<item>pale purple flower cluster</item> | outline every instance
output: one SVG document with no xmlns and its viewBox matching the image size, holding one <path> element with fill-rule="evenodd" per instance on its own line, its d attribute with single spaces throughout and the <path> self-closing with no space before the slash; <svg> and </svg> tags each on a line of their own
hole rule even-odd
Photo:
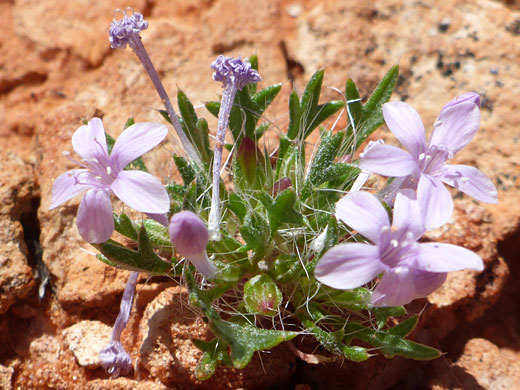
<svg viewBox="0 0 520 390">
<path fill-rule="evenodd" d="M 238 90 L 242 90 L 245 85 L 261 81 L 261 78 L 258 72 L 252 68 L 250 62 L 246 59 L 242 61 L 240 57 L 236 58 L 227 57 L 220 54 L 211 64 L 211 68 L 215 70 L 213 74 L 213 80 L 220 82 L 233 82 Z"/>
<path fill-rule="evenodd" d="M 148 22 L 144 20 L 143 15 L 139 13 L 128 10 L 132 12 L 129 16 L 125 11 L 118 10 L 115 12 L 120 12 L 124 14 L 124 17 L 120 20 L 113 20 L 109 29 L 109 40 L 112 48 L 126 48 L 133 33 L 138 35 L 140 31 L 145 30 L 148 26 Z"/>
<path fill-rule="evenodd" d="M 82 158 L 81 162 L 70 159 L 83 168 L 68 171 L 59 176 L 53 184 L 51 210 L 77 195 L 85 192 L 78 209 L 77 224 L 80 235 L 89 243 L 99 243 L 107 241 L 115 230 L 110 196 L 114 194 L 125 203 L 136 210 L 146 213 L 162 214 L 168 212 L 170 205 L 169 196 L 160 181 L 151 174 L 141 171 L 124 169 L 128 164 L 160 143 L 166 136 L 168 132 L 164 125 L 156 123 L 136 123 L 122 132 L 109 155 L 102 120 L 94 117 L 86 125 L 79 127 L 72 137 L 72 145 L 77 154 Z"/>
<path fill-rule="evenodd" d="M 315 276 L 321 282 L 337 289 L 349 289 L 362 286 L 382 274 L 382 278 L 373 293 L 371 303 L 375 306 L 394 306 L 406 304 L 414 299 L 427 296 L 443 284 L 447 272 L 465 269 L 482 271 L 483 263 L 480 257 L 467 249 L 450 244 L 428 243 L 417 243 L 418 239 L 429 229 L 441 226 L 450 219 L 453 209 L 453 202 L 443 183 L 451 185 L 481 201 L 492 203 L 497 203 L 497 192 L 491 180 L 475 167 L 446 164 L 446 160 L 468 144 L 479 128 L 480 112 L 480 97 L 474 93 L 467 93 L 452 100 L 442 110 L 434 125 L 434 131 L 427 145 L 421 118 L 412 107 L 402 102 L 385 103 L 383 113 L 386 124 L 408 151 L 380 143 L 371 143 L 361 156 L 360 168 L 365 172 L 372 172 L 397 178 L 384 192 L 386 202 L 394 204 L 392 224 L 384 208 L 375 196 L 364 192 L 352 192 L 338 202 L 336 208 L 336 217 L 374 244 L 352 243 L 340 244 L 325 253 L 316 267 Z"/>
</svg>

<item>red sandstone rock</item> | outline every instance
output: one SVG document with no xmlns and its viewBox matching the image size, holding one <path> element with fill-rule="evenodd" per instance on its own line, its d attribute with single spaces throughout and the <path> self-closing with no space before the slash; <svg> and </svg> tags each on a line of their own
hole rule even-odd
<svg viewBox="0 0 520 390">
<path fill-rule="evenodd" d="M 191 2 L 157 0 L 153 2 L 136 1 L 129 4 L 149 16 L 150 28 L 141 34 L 172 98 L 179 85 L 197 105 L 217 99 L 222 87 L 212 81 L 209 64 L 217 54 L 247 55 L 257 52 L 264 85 L 285 81 L 284 89 L 267 115 L 273 123 L 273 137 L 287 125 L 288 74 L 299 92 L 315 69 L 326 66 L 324 96 L 336 99 L 342 97 L 326 87 L 343 88 L 347 76 L 354 78 L 364 96 L 392 64 L 400 63 L 401 75 L 394 100 L 406 100 L 420 112 L 428 130 L 445 101 L 471 89 L 483 94 L 482 128 L 471 144 L 457 155 L 455 163 L 476 165 L 498 184 L 499 205 L 476 204 L 466 197 L 457 198 L 453 221 L 434 238 L 475 249 L 485 260 L 486 270 L 480 276 L 466 271 L 450 275 L 444 287 L 427 299 L 410 304 L 409 312 L 425 310 L 415 339 L 439 346 L 459 329 L 475 329 L 472 337 L 501 338 L 500 348 L 481 340 L 471 340 L 461 358 L 445 345 L 448 355 L 433 363 L 375 360 L 338 370 L 336 366 L 300 366 L 298 376 L 317 385 L 326 383 L 359 387 L 383 385 L 417 383 L 398 379 L 411 371 L 420 376 L 445 361 L 441 374 L 455 373 L 456 382 L 445 382 L 432 375 L 431 386 L 477 385 L 487 389 L 518 387 L 518 378 L 504 368 L 510 362 L 503 345 L 509 344 L 518 349 L 518 315 L 509 310 L 519 298 L 518 287 L 506 279 L 516 261 L 520 213 L 519 131 L 520 125 L 518 66 L 520 54 L 518 1 L 434 1 L 377 0 L 362 2 L 335 0 L 288 1 L 272 0 L 261 2 L 252 9 L 249 3 L 227 0 Z M 26 162 L 37 163 L 36 180 L 41 187 L 42 203 L 38 214 L 44 261 L 51 273 L 50 305 L 21 301 L 33 283 L 27 263 L 19 218 L 2 219 L 0 233 L 10 232 L 0 245 L 19 266 L 0 267 L 0 287 L 6 270 L 20 280 L 21 290 L 8 283 L 5 302 L 0 293 L 0 308 L 8 310 L 0 319 L 0 342 L 20 344 L 10 352 L 0 351 L 1 364 L 14 368 L 13 388 L 45 389 L 50 388 L 165 388 L 156 381 L 192 383 L 193 375 L 172 379 L 174 371 L 159 363 L 161 358 L 177 360 L 173 344 L 185 348 L 187 360 L 176 365 L 194 368 L 196 353 L 174 318 L 165 317 L 156 331 L 171 338 L 173 343 L 158 343 L 158 351 L 145 349 L 141 379 L 108 380 L 100 369 L 89 379 L 61 338 L 61 331 L 80 320 L 101 317 L 108 326 L 115 316 L 127 273 L 108 268 L 80 248 L 93 249 L 80 240 L 75 227 L 77 198 L 58 210 L 48 213 L 52 180 L 69 167 L 60 151 L 71 150 L 70 136 L 83 120 L 101 114 L 110 133 L 117 136 L 130 114 L 138 120 L 161 120 L 155 109 L 162 105 L 132 51 L 109 51 L 107 33 L 114 3 L 22 0 L 0 4 L 0 20 L 5 31 L 0 40 L 0 146 L 15 151 Z M 143 309 L 149 315 L 157 309 L 159 287 L 145 288 L 123 339 L 137 356 L 143 339 L 139 329 L 147 326 L 140 318 Z M 245 374 L 218 372 L 216 377 L 223 385 L 228 377 L 232 387 L 246 386 Z M 34 324 L 22 339 L 15 330 L 22 322 L 50 320 L 53 325 L 39 330 Z M 21 211 L 28 203 L 12 192 L 0 204 Z M 1 157 L 0 173 L 15 172 L 11 160 Z M 14 176 L 33 180 L 32 172 L 20 172 Z M 168 176 L 172 166 L 156 163 Z M 387 142 L 396 142 L 391 135 L 380 130 Z M 166 149 L 181 152 L 174 141 Z M 251 371 L 266 377 L 257 364 Z M 199 115 L 212 119 L 203 109 L 198 109 Z M 491 375 L 499 369 L 503 379 Z M 504 300 L 501 290 L 514 301 Z M 20 182 L 15 188 L 28 188 Z M 23 309 L 32 306 L 36 313 Z M 480 327 L 481 320 L 490 326 Z"/>
</svg>

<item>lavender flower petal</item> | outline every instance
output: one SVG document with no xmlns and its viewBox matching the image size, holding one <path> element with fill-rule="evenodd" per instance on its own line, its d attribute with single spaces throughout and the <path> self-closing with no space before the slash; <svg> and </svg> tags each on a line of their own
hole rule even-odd
<svg viewBox="0 0 520 390">
<path fill-rule="evenodd" d="M 83 184 L 78 184 L 78 176 L 87 172 L 87 169 L 74 169 L 66 172 L 62 174 L 54 181 L 52 189 L 52 201 L 49 210 L 51 210 L 57 207 L 68 200 L 90 188 L 90 186 Z"/>
<path fill-rule="evenodd" d="M 132 367 L 132 361 L 130 355 L 126 351 L 122 345 L 120 341 L 111 340 L 107 346 L 99 353 L 100 364 L 113 378 L 117 378 L 121 375 L 126 375 L 131 371 Z"/>
<path fill-rule="evenodd" d="M 122 132 L 115 143 L 111 154 L 112 162 L 120 171 L 127 165 L 134 160 L 150 150 L 162 142 L 168 133 L 167 127 L 159 123 L 150 123 L 145 122 L 132 125 Z"/>
<path fill-rule="evenodd" d="M 420 177 L 417 190 L 417 199 L 418 199 L 422 214 L 422 220 L 427 230 L 434 229 L 443 225 L 449 220 L 453 212 L 453 201 L 449 192 L 438 178 L 423 174 Z"/>
<path fill-rule="evenodd" d="M 478 105 L 468 101 L 447 108 L 442 111 L 434 125 L 434 129 L 430 141 L 430 147 L 434 145 L 447 148 L 451 155 L 455 154 L 469 143 L 479 129 L 480 123 L 480 113 Z"/>
<path fill-rule="evenodd" d="M 386 271 L 373 293 L 371 302 L 374 307 L 388 307 L 404 305 L 417 298 L 418 298 L 413 281 L 411 277 L 411 270 L 408 268 L 399 268 Z"/>
<path fill-rule="evenodd" d="M 329 286 L 339 289 L 348 289 L 358 287 L 368 282 L 374 278 L 385 269 L 384 265 L 380 262 L 378 249 L 376 246 L 359 243 L 351 243 L 347 244 L 340 244 L 325 253 L 318 263 L 315 272 L 316 279 Z"/>
<path fill-rule="evenodd" d="M 480 99 L 480 95 L 474 92 L 469 92 L 458 96 L 446 104 L 441 111 L 441 113 L 445 110 L 451 107 L 458 105 L 462 103 L 472 103 L 476 105 L 480 108 L 481 104 Z"/>
<path fill-rule="evenodd" d="M 206 279 L 210 279 L 216 275 L 218 271 L 216 267 L 209 259 L 205 250 L 204 252 L 188 256 L 184 256 L 189 260 L 190 263 L 194 265 L 197 269 Z"/>
<path fill-rule="evenodd" d="M 412 237 L 414 241 L 421 237 L 425 231 L 421 211 L 419 207 L 419 203 L 416 199 L 416 193 L 409 189 L 402 190 L 396 195 L 394 207 L 394 217 L 392 223 L 396 228 L 412 233 Z"/>
<path fill-rule="evenodd" d="M 398 177 L 402 176 L 406 176 L 418 171 L 418 167 L 416 161 L 411 154 L 397 147 L 389 145 L 375 145 L 362 155 L 359 166 L 362 170 L 380 174 L 386 176 Z"/>
<path fill-rule="evenodd" d="M 364 192 L 353 192 L 342 198 L 336 205 L 336 214 L 337 218 L 373 242 L 377 244 L 383 226 L 389 226 L 390 222 L 386 211 L 379 201 L 371 194 Z"/>
<path fill-rule="evenodd" d="M 102 121 L 98 118 L 92 118 L 87 125 L 80 126 L 72 136 L 72 144 L 75 151 L 79 155 L 85 160 L 98 159 L 100 158 L 105 161 L 108 157 L 108 152 L 105 133 Z"/>
<path fill-rule="evenodd" d="M 417 267 L 425 271 L 432 272 L 445 272 L 458 271 L 464 269 L 469 269 L 478 271 L 482 271 L 484 267 L 482 259 L 475 253 L 465 248 L 451 244 L 441 243 L 421 243 L 419 247 Z"/>
<path fill-rule="evenodd" d="M 491 180 L 481 171 L 474 167 L 463 165 L 455 165 L 445 164 L 442 169 L 442 174 L 439 178 L 445 183 L 452 186 L 478 200 L 487 203 L 498 203 L 498 194 L 495 186 Z"/>
<path fill-rule="evenodd" d="M 168 227 L 169 221 L 168 217 L 168 213 L 146 213 L 147 216 L 152 219 L 164 226 L 167 227 Z"/>
<path fill-rule="evenodd" d="M 412 274 L 413 283 L 414 285 L 417 298 L 424 297 L 429 295 L 440 287 L 445 281 L 447 277 L 447 273 L 443 273 L 429 272 L 417 269 L 413 269 Z"/>
<path fill-rule="evenodd" d="M 421 119 L 418 113 L 409 105 L 403 102 L 393 102 L 389 103 L 385 103 L 382 108 L 384 119 L 388 127 L 404 147 L 417 159 L 420 154 L 425 152 L 427 147 L 426 142 L 425 130 Z"/>
<path fill-rule="evenodd" d="M 167 193 L 160 181 L 152 175 L 148 173 L 140 171 L 133 171 L 121 171 L 111 185 L 110 188 L 118 198 L 131 207 L 139 211 L 147 213 L 164 213 L 168 211 L 170 206 L 170 201 Z"/>
<path fill-rule="evenodd" d="M 77 227 L 82 238 L 86 241 L 92 243 L 99 243 L 107 241 L 110 237 L 114 229 L 114 222 L 112 212 L 112 207 L 109 194 L 105 191 L 101 190 L 91 189 L 85 193 L 78 209 L 77 220 Z"/>
</svg>

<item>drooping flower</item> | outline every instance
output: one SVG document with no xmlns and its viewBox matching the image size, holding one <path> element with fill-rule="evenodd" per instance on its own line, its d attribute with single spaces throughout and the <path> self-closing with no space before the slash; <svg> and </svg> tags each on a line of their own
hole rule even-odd
<svg viewBox="0 0 520 390">
<path fill-rule="evenodd" d="M 132 272 L 126 284 L 120 306 L 120 311 L 114 324 L 110 342 L 99 354 L 101 365 L 112 377 L 116 378 L 120 375 L 126 375 L 132 370 L 132 362 L 131 358 L 122 345 L 120 340 L 121 334 L 128 322 L 133 304 L 136 286 L 139 272 Z"/>
<path fill-rule="evenodd" d="M 208 279 L 214 276 L 218 271 L 214 264 L 209 259 L 207 255 L 206 248 L 209 238 L 208 230 L 202 220 L 193 212 L 185 210 L 173 215 L 169 227 L 169 234 L 172 242 L 178 253 L 192 263 L 197 269 L 201 273 Z"/>
<path fill-rule="evenodd" d="M 337 245 L 328 251 L 320 260 L 315 270 L 315 276 L 322 283 L 337 289 L 350 289 L 362 286 L 383 272 L 383 276 L 372 295 L 372 306 L 397 306 L 406 304 L 414 299 L 426 296 L 440 287 L 445 280 L 447 272 L 468 269 L 481 271 L 483 267 L 482 259 L 474 253 L 464 248 L 450 244 L 440 243 L 418 243 L 417 241 L 425 231 L 422 221 L 418 201 L 413 198 L 415 194 L 410 190 L 404 190 L 396 194 L 392 225 L 385 209 L 375 196 L 365 192 L 354 192 L 347 195 L 336 204 L 336 217 L 374 243 L 346 243 Z"/>
<path fill-rule="evenodd" d="M 453 202 L 449 193 L 444 184 L 452 186 L 480 201 L 491 203 L 497 203 L 497 191 L 491 180 L 479 170 L 471 166 L 446 164 L 447 160 L 469 143 L 479 128 L 480 116 L 480 96 L 475 93 L 467 93 L 454 99 L 444 106 L 437 119 L 429 143 L 426 143 L 425 131 L 420 116 L 412 107 L 402 101 L 383 104 L 383 113 L 386 124 L 408 152 L 389 145 L 376 145 L 362 155 L 360 169 L 367 171 L 397 178 L 386 190 L 390 202 L 397 191 L 406 188 L 417 190 L 417 196 L 422 208 L 423 216 L 427 228 L 436 228 L 447 222 L 453 212 Z"/>
<path fill-rule="evenodd" d="M 170 202 L 167 192 L 159 180 L 149 173 L 133 170 L 123 170 L 128 164 L 160 143 L 167 134 L 167 127 L 158 123 L 138 123 L 129 127 L 120 134 L 109 156 L 102 120 L 98 118 L 94 118 L 76 130 L 72 137 L 72 145 L 77 154 L 81 156 L 82 163 L 71 159 L 84 169 L 73 169 L 62 174 L 53 182 L 51 210 L 75 196 L 85 192 L 78 209 L 77 224 L 80 235 L 88 242 L 100 243 L 108 240 L 113 233 L 114 225 L 110 195 L 113 194 L 129 206 L 141 212 L 161 214 L 169 210 Z"/>
<path fill-rule="evenodd" d="M 196 163 L 200 166 L 203 166 L 198 153 L 186 136 L 178 117 L 172 105 L 169 97 L 149 56 L 141 40 L 139 33 L 148 27 L 148 22 L 143 19 L 143 15 L 134 11 L 130 8 L 125 11 L 117 9 L 114 14 L 122 13 L 123 18 L 119 20 L 114 18 L 109 29 L 109 40 L 112 48 L 124 49 L 128 45 L 133 50 L 148 74 L 158 94 L 165 106 L 169 119 L 177 134 L 187 155 Z"/>
<path fill-rule="evenodd" d="M 226 131 L 229 121 L 229 117 L 237 90 L 241 90 L 245 85 L 262 81 L 258 72 L 252 68 L 250 63 L 246 58 L 243 62 L 240 57 L 235 59 L 219 55 L 211 65 L 214 70 L 213 79 L 223 83 L 223 91 L 218 118 L 215 150 L 214 151 L 213 172 L 212 199 L 208 225 L 210 237 L 214 240 L 220 239 L 220 197 L 219 193 L 220 185 L 220 175 L 222 155 Z"/>
</svg>

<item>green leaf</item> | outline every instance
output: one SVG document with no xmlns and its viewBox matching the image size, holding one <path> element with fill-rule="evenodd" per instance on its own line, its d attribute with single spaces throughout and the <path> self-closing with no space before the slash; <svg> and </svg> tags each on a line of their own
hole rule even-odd
<svg viewBox="0 0 520 390">
<path fill-rule="evenodd" d="M 200 126 L 199 119 L 191 102 L 185 93 L 180 89 L 177 94 L 178 105 L 181 117 L 180 121 L 184 131 L 187 136 L 199 152 L 204 162 L 209 163 L 211 159 L 211 152 L 209 148 L 209 131 L 202 126 Z"/>
<path fill-rule="evenodd" d="M 294 140 L 300 132 L 300 126 L 301 112 L 299 99 L 297 94 L 294 90 L 289 97 L 289 122 L 287 136 L 288 140 Z M 278 157 L 280 158 L 284 156 Z"/>
<path fill-rule="evenodd" d="M 360 96 L 357 88 L 353 80 L 349 78 L 346 83 L 345 89 L 347 102 L 346 103 L 347 112 L 349 120 L 349 127 L 357 130 L 358 127 L 361 122 L 362 118 L 362 105 Z"/>
<path fill-rule="evenodd" d="M 283 297 L 281 292 L 271 278 L 265 274 L 261 274 L 255 276 L 247 281 L 244 286 L 244 302 L 247 312 L 251 314 L 259 314 L 273 317 L 278 314 L 278 308 L 282 301 Z"/>
<path fill-rule="evenodd" d="M 138 240 L 138 233 L 132 221 L 126 214 L 123 213 L 118 216 L 115 214 L 114 219 L 115 230 L 119 233 L 134 240 Z"/>
<path fill-rule="evenodd" d="M 357 150 L 367 137 L 371 134 L 380 126 L 385 122 L 382 113 L 382 107 L 384 103 L 388 102 L 395 87 L 399 73 L 398 65 L 394 65 L 387 73 L 378 85 L 366 103 L 362 106 L 361 115 L 358 125 L 356 129 L 356 134 L 353 133 L 353 129 L 349 126 L 347 130 L 347 139 L 355 139 L 355 150 Z M 347 99 L 350 99 L 349 94 L 352 96 L 353 92 L 346 90 Z M 349 87 L 348 82 L 346 87 Z"/>
<path fill-rule="evenodd" d="M 251 68 L 257 70 L 258 72 L 258 58 L 256 54 L 254 54 L 250 56 L 249 55 L 248 59 L 251 65 Z M 256 92 L 257 88 L 257 83 L 252 83 L 246 85 L 249 95 L 252 95 Z"/>
<path fill-rule="evenodd" d="M 253 211 L 247 214 L 245 218 L 242 226 L 239 230 L 242 237 L 246 243 L 246 248 L 255 251 L 254 260 L 260 260 L 266 252 L 270 241 L 270 233 L 269 226 L 265 220 L 257 213 Z"/>
<path fill-rule="evenodd" d="M 404 306 L 397 306 L 395 307 L 374 307 L 373 310 L 379 328 L 381 328 L 385 325 L 387 321 L 389 316 L 395 317 L 399 317 L 407 313 Z"/>
<path fill-rule="evenodd" d="M 291 282 L 297 280 L 299 276 L 303 270 L 302 264 L 301 264 L 297 255 L 281 254 L 274 261 L 269 273 L 272 278 L 278 282 L 283 284 Z"/>
<path fill-rule="evenodd" d="M 258 143 L 258 141 L 265 133 L 269 127 L 270 125 L 271 124 L 267 122 L 257 126 L 257 127 L 255 131 L 255 139 Z"/>
<path fill-rule="evenodd" d="M 405 337 L 409 335 L 413 330 L 417 324 L 419 319 L 419 315 L 414 315 L 409 318 L 388 330 L 389 333 L 398 336 Z"/>
<path fill-rule="evenodd" d="M 163 249 L 172 247 L 172 243 L 171 243 L 169 235 L 168 228 L 164 226 L 158 222 L 152 219 L 146 219 L 143 221 L 143 225 L 145 228 L 151 243 L 155 246 L 157 246 Z"/>
<path fill-rule="evenodd" d="M 285 223 L 292 224 L 303 224 L 303 216 L 295 207 L 297 200 L 296 194 L 293 188 L 288 188 L 278 194 L 274 200 L 265 192 L 258 193 L 258 197 L 268 212 L 269 225 L 272 237 L 281 225 Z"/>
<path fill-rule="evenodd" d="M 342 143 L 344 134 L 340 133 L 333 134 L 332 131 L 323 131 L 320 144 L 313 159 L 301 193 L 302 200 L 304 200 L 310 195 L 313 188 L 323 183 L 327 177 L 323 175 L 332 165 Z"/>
<path fill-rule="evenodd" d="M 211 101 L 204 104 L 206 108 L 213 116 L 218 117 L 219 112 L 220 108 L 220 102 L 215 101 Z"/>
<path fill-rule="evenodd" d="M 204 352 L 203 356 L 199 361 L 195 370 L 195 375 L 198 380 L 203 381 L 209 379 L 214 373 L 216 368 L 222 363 L 226 366 L 232 366 L 232 362 L 227 352 L 227 344 L 221 341 L 217 338 L 216 338 L 208 342 L 205 341 L 192 339 L 192 341 L 197 348 Z"/>
<path fill-rule="evenodd" d="M 246 202 L 236 193 L 232 193 L 229 195 L 229 199 L 227 207 L 239 218 L 241 222 L 242 222 L 246 215 L 248 206 Z"/>
<path fill-rule="evenodd" d="M 258 114 L 261 115 L 277 96 L 281 89 L 282 85 L 280 82 L 279 84 L 275 84 L 267 87 L 255 94 L 251 98 L 252 102 L 258 107 Z"/>
<path fill-rule="evenodd" d="M 314 129 L 328 118 L 337 112 L 346 105 L 344 101 L 333 101 L 320 105 L 318 105 L 315 110 L 315 115 L 308 119 L 313 119 L 312 120 L 305 133 L 304 138 L 306 138 L 311 134 Z"/>
<path fill-rule="evenodd" d="M 418 360 L 429 360 L 437 358 L 441 355 L 440 351 L 434 348 L 405 339 L 398 335 L 394 335 L 387 331 L 378 330 L 364 327 L 358 324 L 350 322 L 345 327 L 345 333 L 350 336 L 358 339 L 380 349 L 385 357 L 390 358 L 396 356 L 401 356 Z"/>
<path fill-rule="evenodd" d="M 297 336 L 297 332 L 282 331 L 261 329 L 251 325 L 245 324 L 239 324 L 221 320 L 222 319 L 210 319 L 209 326 L 213 334 L 230 346 L 231 350 L 231 358 L 234 367 L 240 369 L 246 367 L 253 356 L 254 352 L 264 350 L 270 349 Z"/>
<path fill-rule="evenodd" d="M 185 186 L 189 185 L 195 178 L 196 174 L 195 175 L 195 170 L 193 168 L 187 161 L 184 157 L 174 155 L 173 158 L 175 164 L 183 180 Z"/>
<path fill-rule="evenodd" d="M 351 361 L 359 362 L 367 360 L 370 356 L 365 348 L 357 346 L 350 346 L 346 345 L 342 342 L 344 335 L 343 329 L 335 332 L 328 332 L 318 327 L 313 325 L 312 321 L 304 321 L 304 324 L 307 328 L 314 336 L 319 343 L 327 350 L 333 354 L 342 356 Z"/>
<path fill-rule="evenodd" d="M 371 291 L 365 288 L 359 288 L 348 290 L 338 290 L 322 285 L 319 290 L 314 299 L 320 302 L 324 305 L 332 307 L 341 307 L 356 311 L 365 310 L 368 308 L 372 294 Z"/>
<path fill-rule="evenodd" d="M 344 106 L 344 102 L 340 101 L 329 102 L 321 105 L 318 104 L 320 96 L 324 73 L 322 69 L 313 74 L 307 85 L 299 102 L 297 94 L 294 91 L 289 98 L 289 123 L 287 136 L 291 141 L 297 138 L 302 140 L 310 135 L 317 126 Z"/>
<path fill-rule="evenodd" d="M 164 260 L 155 253 L 151 242 L 144 226 L 142 226 L 139 231 L 138 242 L 139 246 L 137 251 L 126 248 L 111 240 L 100 244 L 93 244 L 108 260 L 110 264 L 125 269 L 135 271 L 145 272 L 156 275 L 163 275 L 168 273 L 171 269 L 172 265 Z M 102 257 L 97 258 L 104 261 Z"/>
</svg>

